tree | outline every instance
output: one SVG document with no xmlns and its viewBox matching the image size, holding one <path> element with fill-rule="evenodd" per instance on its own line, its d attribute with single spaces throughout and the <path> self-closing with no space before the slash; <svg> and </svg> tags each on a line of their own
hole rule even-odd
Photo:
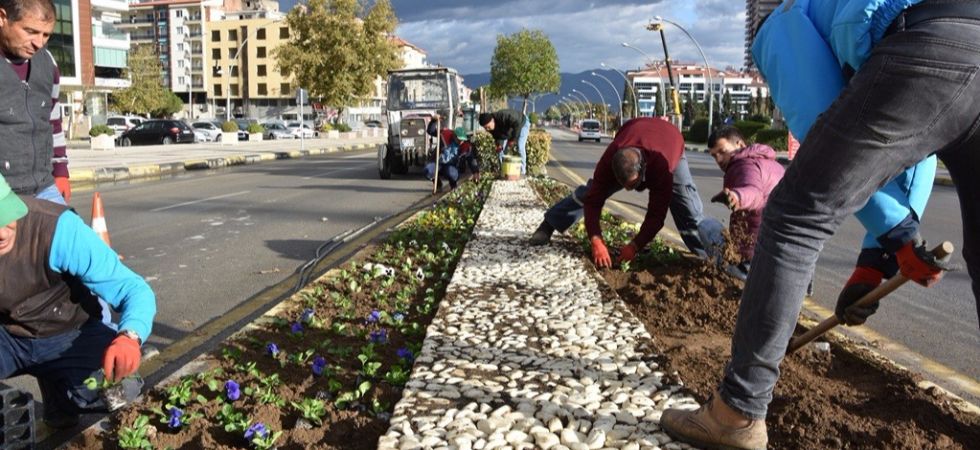
<svg viewBox="0 0 980 450">
<path fill-rule="evenodd" d="M 506 96 L 518 96 L 523 98 L 523 112 L 527 111 L 528 98 L 534 93 L 557 92 L 560 86 L 559 64 L 557 54 L 552 44 L 542 31 L 525 29 L 509 36 L 498 35 L 497 44 L 491 62 L 491 90 Z"/>
<path fill-rule="evenodd" d="M 557 105 L 553 105 L 547 109 L 544 114 L 545 119 L 550 121 L 554 121 L 559 120 L 562 115 L 561 111 Z"/>
<path fill-rule="evenodd" d="M 132 81 L 129 87 L 114 92 L 112 96 L 113 108 L 122 113 L 146 114 L 156 117 L 168 116 L 182 109 L 183 103 L 173 92 L 165 88 L 161 76 L 163 72 L 159 58 L 150 45 L 137 45 L 128 55 L 128 66 L 123 75 Z"/>
<path fill-rule="evenodd" d="M 339 108 L 350 105 L 370 96 L 376 79 L 401 66 L 397 46 L 389 39 L 398 24 L 389 0 L 378 0 L 369 8 L 359 0 L 310 0 L 305 8 L 293 8 L 287 15 L 286 22 L 290 31 L 289 41 L 277 48 L 274 53 L 278 68 L 284 77 L 293 76 L 294 85 L 308 89 L 310 97 L 319 97 L 323 103 Z"/>
</svg>

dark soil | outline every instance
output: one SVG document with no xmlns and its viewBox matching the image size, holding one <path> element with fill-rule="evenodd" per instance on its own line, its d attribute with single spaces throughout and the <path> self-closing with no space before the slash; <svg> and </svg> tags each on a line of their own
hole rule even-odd
<svg viewBox="0 0 980 450">
<path fill-rule="evenodd" d="M 843 449 L 972 449 L 980 443 L 980 417 L 955 409 L 946 396 L 935 390 L 922 390 L 916 386 L 917 378 L 843 341 L 831 338 L 831 352 L 821 352 L 807 347 L 785 359 L 781 366 L 782 373 L 769 410 L 767 421 L 771 448 L 786 449 L 838 448 Z M 674 370 L 698 402 L 705 402 L 716 388 L 728 359 L 742 283 L 697 260 L 681 259 L 670 264 L 646 268 L 639 272 L 604 271 L 604 277 L 626 302 L 631 310 L 646 326 L 659 350 L 663 353 L 670 372 Z"/>
<path fill-rule="evenodd" d="M 99 434 L 87 431 L 66 446 L 73 450 L 127 448 L 120 437 L 140 416 L 147 416 L 145 448 L 164 449 L 230 449 L 249 448 L 242 426 L 225 429 L 228 422 L 220 412 L 229 406 L 250 424 L 262 423 L 271 431 L 282 433 L 273 445 L 280 450 L 321 449 L 376 449 L 378 438 L 388 430 L 391 413 L 400 396 L 413 364 L 406 351 L 418 356 L 426 329 L 432 319 L 472 229 L 490 185 L 489 180 L 480 184 L 466 183 L 430 209 L 419 214 L 411 223 L 390 233 L 383 243 L 359 252 L 352 262 L 322 278 L 285 303 L 272 317 L 259 320 L 256 327 L 231 340 L 206 357 L 209 366 L 196 373 L 150 391 L 146 399 L 110 417 L 109 431 Z M 300 426 L 302 414 L 295 404 L 316 399 L 324 401 L 322 424 Z M 169 427 L 166 414 L 175 403 L 190 420 L 178 427 Z M 226 396 L 225 384 L 230 379 L 240 385 L 241 397 L 233 401 Z M 363 266 L 368 262 L 395 269 L 394 275 L 367 272 Z M 316 357 L 323 357 L 326 363 L 320 375 L 313 374 L 312 363 Z M 178 401 L 173 397 L 183 382 L 189 394 Z M 370 363 L 380 363 L 375 372 L 369 372 L 359 356 Z M 387 333 L 383 342 L 370 342 L 381 329 Z M 274 356 L 267 350 L 270 343 L 278 345 L 278 354 Z M 366 386 L 363 396 L 354 395 L 358 388 Z M 295 323 L 302 323 L 302 331 L 294 332 Z M 345 394 L 352 395 L 350 401 L 339 401 Z M 304 311 L 312 316 L 303 322 Z M 403 369 L 403 376 L 391 375 Z"/>
</svg>

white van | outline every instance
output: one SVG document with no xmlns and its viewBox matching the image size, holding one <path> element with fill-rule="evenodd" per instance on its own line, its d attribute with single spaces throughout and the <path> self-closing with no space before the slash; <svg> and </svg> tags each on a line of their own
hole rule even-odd
<svg viewBox="0 0 980 450">
<path fill-rule="evenodd" d="M 109 116 L 106 125 L 113 129 L 117 138 L 119 136 L 124 132 L 140 124 L 149 119 L 137 116 Z"/>
<path fill-rule="evenodd" d="M 584 140 L 591 140 L 593 139 L 597 142 L 601 142 L 601 128 L 599 120 L 586 119 L 581 121 L 579 125 L 578 141 L 581 142 Z"/>
</svg>

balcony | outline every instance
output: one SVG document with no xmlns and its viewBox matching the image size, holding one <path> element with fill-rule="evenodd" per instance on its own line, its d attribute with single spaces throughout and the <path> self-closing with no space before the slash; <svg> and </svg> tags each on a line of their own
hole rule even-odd
<svg viewBox="0 0 980 450">
<path fill-rule="evenodd" d="M 130 42 L 133 44 L 138 44 L 155 43 L 156 39 L 156 36 L 152 34 L 131 34 L 130 37 Z"/>
<path fill-rule="evenodd" d="M 151 26 L 156 22 L 154 19 L 145 17 L 128 17 L 130 18 L 125 18 L 120 22 L 113 24 L 118 28 L 124 28 L 128 29 L 144 27 Z"/>
</svg>

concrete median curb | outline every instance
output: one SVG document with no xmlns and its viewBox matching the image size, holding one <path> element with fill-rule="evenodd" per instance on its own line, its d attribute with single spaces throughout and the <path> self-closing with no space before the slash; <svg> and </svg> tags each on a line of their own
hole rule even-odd
<svg viewBox="0 0 980 450">
<path fill-rule="evenodd" d="M 188 160 L 180 162 L 96 168 L 71 169 L 71 178 L 73 182 L 84 183 L 93 183 L 157 177 L 166 174 L 184 171 L 205 170 L 232 166 L 256 164 L 268 161 L 295 159 L 332 153 L 356 151 L 375 147 L 379 144 L 362 143 L 298 150 L 248 153 L 224 157 Z"/>
</svg>

